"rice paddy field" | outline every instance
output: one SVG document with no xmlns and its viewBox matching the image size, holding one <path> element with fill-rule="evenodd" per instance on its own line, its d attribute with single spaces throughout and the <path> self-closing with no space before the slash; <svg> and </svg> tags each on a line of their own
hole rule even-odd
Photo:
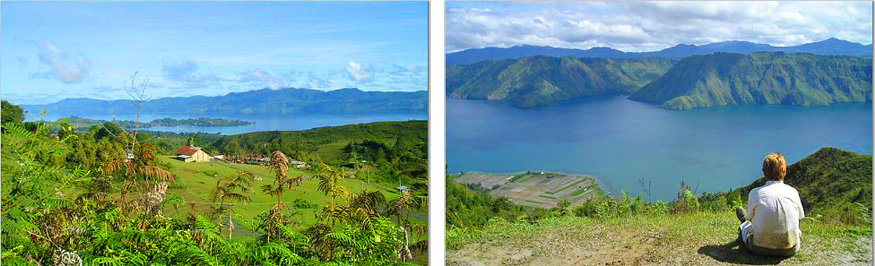
<svg viewBox="0 0 875 266">
<path fill-rule="evenodd" d="M 574 204 L 580 204 L 593 197 L 600 195 L 602 190 L 598 188 L 595 178 L 589 176 L 551 172 L 536 172 L 530 171 L 521 173 L 507 174 L 497 174 L 474 172 L 467 172 L 459 174 L 455 181 L 461 184 L 479 186 L 487 190 L 490 195 L 497 197 L 506 197 L 516 204 L 540 208 L 551 208 L 556 206 L 560 200 L 565 199 Z"/>
</svg>

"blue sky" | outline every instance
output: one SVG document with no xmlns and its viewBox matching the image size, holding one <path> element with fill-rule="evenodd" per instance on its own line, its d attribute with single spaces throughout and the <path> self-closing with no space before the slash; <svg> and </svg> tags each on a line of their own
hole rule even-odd
<svg viewBox="0 0 875 266">
<path fill-rule="evenodd" d="M 450 52 L 472 48 L 491 47 L 507 47 L 522 44 L 585 49 L 600 46 L 635 52 L 659 50 L 681 44 L 703 44 L 732 40 L 750 41 L 781 46 L 795 45 L 823 40 L 833 37 L 863 44 L 872 44 L 872 3 L 867 1 L 844 2 L 832 1 L 752 1 L 748 2 L 732 1 L 705 2 L 701 1 L 619 1 L 607 2 L 585 1 L 541 2 L 530 1 L 526 2 L 446 2 L 446 50 Z"/>
<path fill-rule="evenodd" d="M 138 77 L 150 79 L 149 92 L 153 98 L 205 95 L 210 96 L 255 89 L 293 87 L 327 90 L 352 87 L 373 91 L 414 91 L 427 89 L 427 51 L 428 15 L 426 2 L 258 2 L 244 3 L 234 2 L 80 3 L 60 2 L 44 3 L 3 1 L 0 5 L 0 93 L 3 99 L 20 104 L 48 103 L 71 97 L 106 99 L 128 98 L 122 87 L 132 73 L 139 72 Z"/>
</svg>

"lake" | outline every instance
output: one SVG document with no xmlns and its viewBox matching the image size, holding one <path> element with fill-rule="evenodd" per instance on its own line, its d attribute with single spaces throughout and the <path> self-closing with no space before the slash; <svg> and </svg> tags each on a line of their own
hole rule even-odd
<svg viewBox="0 0 875 266">
<path fill-rule="evenodd" d="M 507 173 L 531 170 L 595 175 L 603 188 L 617 196 L 622 189 L 636 195 L 644 191 L 638 180 L 648 180 L 652 183 L 651 194 L 653 199 L 668 200 L 675 198 L 681 181 L 685 181 L 696 193 L 722 191 L 746 185 L 762 175 L 761 168 L 763 157 L 770 152 L 781 151 L 791 164 L 827 145 L 864 154 L 872 154 L 872 103 L 835 105 L 828 107 L 810 107 L 771 105 L 757 105 L 718 107 L 680 111 L 660 109 L 657 105 L 629 100 L 622 96 L 593 98 L 532 109 L 518 109 L 503 103 L 453 99 L 447 98 L 447 166 L 450 173 L 469 171 Z"/>
<path fill-rule="evenodd" d="M 228 135 L 259 131 L 280 131 L 303 130 L 319 127 L 388 121 L 427 120 L 427 114 L 385 114 L 363 115 L 295 115 L 273 116 L 247 116 L 243 115 L 231 116 L 212 116 L 177 114 L 147 114 L 141 116 L 141 121 L 146 122 L 162 118 L 169 118 L 180 119 L 206 117 L 232 119 L 254 122 L 254 124 L 243 126 L 213 127 L 193 126 L 157 127 L 144 128 L 143 130 L 182 133 L 202 132 L 207 133 L 219 133 Z M 79 116 L 86 118 L 111 121 L 115 119 L 135 121 L 134 115 L 120 116 L 110 116 Z M 45 119 L 53 121 L 66 116 L 54 116 L 48 113 Z M 34 120 L 39 119 L 38 115 L 29 115 L 27 120 Z"/>
</svg>

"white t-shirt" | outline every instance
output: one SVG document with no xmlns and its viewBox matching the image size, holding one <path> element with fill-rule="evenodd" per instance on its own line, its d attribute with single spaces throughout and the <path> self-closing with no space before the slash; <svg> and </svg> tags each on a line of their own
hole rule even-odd
<svg viewBox="0 0 875 266">
<path fill-rule="evenodd" d="M 781 181 L 767 181 L 765 185 L 755 188 L 749 193 L 747 219 L 750 225 L 743 225 L 743 239 L 746 243 L 752 236 L 754 245 L 765 248 L 778 249 L 787 249 L 795 246 L 798 251 L 801 243 L 801 231 L 799 227 L 799 220 L 804 217 L 804 211 L 797 190 Z"/>
</svg>

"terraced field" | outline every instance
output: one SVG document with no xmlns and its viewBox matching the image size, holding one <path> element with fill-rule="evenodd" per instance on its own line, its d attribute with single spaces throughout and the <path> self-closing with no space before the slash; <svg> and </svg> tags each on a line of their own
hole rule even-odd
<svg viewBox="0 0 875 266">
<path fill-rule="evenodd" d="M 573 204 L 582 203 L 591 198 L 600 195 L 601 191 L 598 187 L 594 178 L 589 176 L 551 172 L 530 172 L 510 174 L 497 174 L 473 172 L 467 172 L 461 174 L 454 180 L 461 184 L 480 186 L 488 191 L 491 195 L 498 197 L 506 197 L 516 204 L 540 208 L 551 208 L 556 206 L 561 199 L 567 199 Z"/>
</svg>

